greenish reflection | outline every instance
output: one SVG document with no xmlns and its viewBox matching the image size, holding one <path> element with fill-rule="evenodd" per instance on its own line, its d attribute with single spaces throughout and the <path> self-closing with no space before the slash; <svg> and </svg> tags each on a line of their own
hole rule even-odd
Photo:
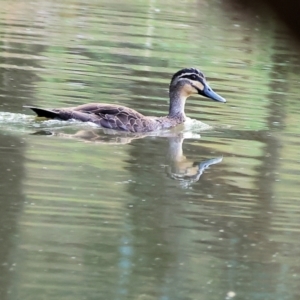
<svg viewBox="0 0 300 300">
<path fill-rule="evenodd" d="M 232 1 L 87 1 L 74 0 L 54 1 L 37 0 L 33 1 L 1 0 L 0 84 L 0 144 L 2 176 L 1 182 L 0 281 L 1 299 L 76 299 L 248 299 L 299 299 L 299 215 L 298 184 L 300 172 L 298 161 L 299 71 L 299 54 L 285 31 L 272 18 L 262 19 Z M 199 67 L 208 75 L 212 86 L 229 101 L 224 107 L 197 98 L 188 100 L 186 113 L 190 118 L 203 121 L 213 127 L 200 133 L 202 137 L 182 140 L 181 136 L 171 136 L 139 138 L 112 136 L 99 130 L 100 142 L 93 132 L 76 124 L 37 122 L 31 117 L 20 114 L 24 104 L 45 107 L 59 107 L 99 101 L 126 105 L 147 114 L 163 115 L 168 109 L 167 90 L 171 74 L 185 65 Z M 201 173 L 201 162 L 223 156 L 223 161 Z M 180 133 L 200 134 L 193 128 L 179 128 Z M 29 135 L 39 130 L 56 133 L 54 135 Z"/>
</svg>

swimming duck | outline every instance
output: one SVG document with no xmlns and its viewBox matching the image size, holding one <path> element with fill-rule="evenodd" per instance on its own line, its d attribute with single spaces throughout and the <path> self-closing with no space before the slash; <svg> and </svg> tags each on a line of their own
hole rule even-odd
<svg viewBox="0 0 300 300">
<path fill-rule="evenodd" d="M 133 132 L 148 132 L 171 128 L 186 121 L 186 116 L 184 111 L 186 99 L 193 94 L 198 94 L 223 103 L 227 101 L 211 89 L 207 82 L 203 73 L 197 69 L 193 68 L 185 68 L 175 73 L 171 80 L 169 88 L 169 96 L 170 100 L 169 107 L 169 115 L 162 117 L 155 117 L 145 116 L 138 112 L 127 107 L 113 104 L 95 103 L 84 104 L 76 107 L 65 108 L 45 109 L 30 106 L 26 106 L 34 111 L 38 116 L 53 119 L 67 120 L 72 119 L 79 120 L 83 122 L 91 122 L 105 128 Z"/>
</svg>

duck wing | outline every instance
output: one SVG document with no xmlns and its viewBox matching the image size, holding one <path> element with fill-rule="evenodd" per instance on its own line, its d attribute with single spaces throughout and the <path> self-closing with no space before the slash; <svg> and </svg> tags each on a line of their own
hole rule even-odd
<svg viewBox="0 0 300 300">
<path fill-rule="evenodd" d="M 65 120 L 73 119 L 82 121 L 83 122 L 92 122 L 100 126 L 111 129 L 127 131 L 134 132 L 139 132 L 150 131 L 152 126 L 155 121 L 148 118 L 134 110 L 123 106 L 107 104 L 94 103 L 90 103 L 75 107 L 68 108 L 54 109 L 43 109 L 35 107 L 30 106 L 26 106 L 35 112 L 39 117 L 54 118 Z"/>
<path fill-rule="evenodd" d="M 88 113 L 92 119 L 91 121 L 103 127 L 112 129 L 119 130 L 134 132 L 138 132 L 147 131 L 147 129 L 151 123 L 151 120 L 138 112 L 132 109 L 123 106 L 104 104 L 98 104 L 94 106 L 89 105 L 85 106 L 79 107 L 74 110 L 74 113 L 79 111 L 83 113 Z"/>
</svg>

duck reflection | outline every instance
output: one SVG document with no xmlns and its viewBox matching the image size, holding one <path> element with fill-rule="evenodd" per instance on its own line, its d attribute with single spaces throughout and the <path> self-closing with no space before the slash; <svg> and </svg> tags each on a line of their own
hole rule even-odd
<svg viewBox="0 0 300 300">
<path fill-rule="evenodd" d="M 170 177 L 181 182 L 182 187 L 187 187 L 194 183 L 198 181 L 205 170 L 214 164 L 220 163 L 224 157 L 217 157 L 200 162 L 196 162 L 188 159 L 184 156 L 182 147 L 184 139 L 184 134 L 176 137 L 168 137 L 169 145 L 169 149 L 168 153 L 169 157 L 169 164 L 167 168 L 167 172 Z"/>
<path fill-rule="evenodd" d="M 181 186 L 185 188 L 198 181 L 203 173 L 207 169 L 212 165 L 220 163 L 224 157 L 217 157 L 198 162 L 188 159 L 183 152 L 183 143 L 185 139 L 192 138 L 200 138 L 199 134 L 169 132 L 161 133 L 160 131 L 159 136 L 167 138 L 168 142 L 167 160 L 166 171 L 167 175 L 174 180 L 179 181 Z M 37 131 L 32 135 L 51 135 L 66 138 L 78 139 L 87 142 L 106 144 L 127 144 L 136 139 L 140 139 L 149 136 L 156 136 L 158 135 L 123 133 L 108 129 L 100 130 L 98 129 L 90 130 L 79 130 L 74 133 L 69 133 L 44 130 Z"/>
</svg>

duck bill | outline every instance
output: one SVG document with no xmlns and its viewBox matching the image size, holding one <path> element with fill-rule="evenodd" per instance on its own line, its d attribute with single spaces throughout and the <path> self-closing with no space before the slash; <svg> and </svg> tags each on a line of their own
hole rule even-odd
<svg viewBox="0 0 300 300">
<path fill-rule="evenodd" d="M 203 91 L 202 90 L 203 96 L 204 96 L 216 101 L 225 103 L 226 101 L 226 99 L 225 99 L 212 90 L 208 84 L 206 84 Z"/>
</svg>

